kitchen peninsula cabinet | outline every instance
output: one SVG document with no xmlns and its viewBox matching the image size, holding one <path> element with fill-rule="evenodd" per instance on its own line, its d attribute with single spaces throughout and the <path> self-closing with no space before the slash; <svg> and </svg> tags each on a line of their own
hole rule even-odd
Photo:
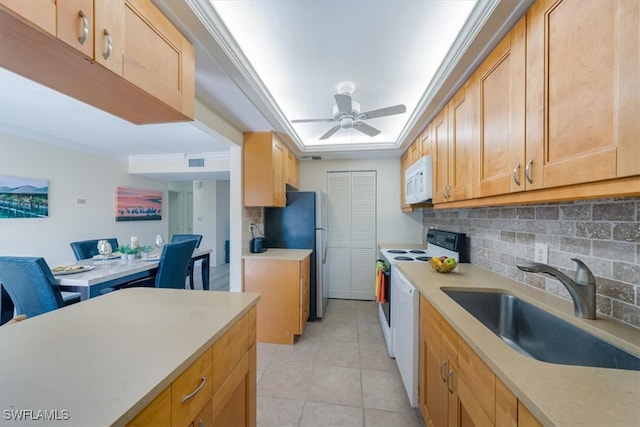
<svg viewBox="0 0 640 427">
<path fill-rule="evenodd" d="M 287 148 L 277 134 L 273 132 L 245 132 L 243 138 L 243 190 L 245 207 L 286 207 L 286 164 Z"/>
<path fill-rule="evenodd" d="M 0 341 L 3 345 L 0 372 L 0 406 L 4 408 L 67 410 L 68 419 L 60 411 L 54 424 L 63 426 L 70 425 L 176 425 L 185 426 L 200 420 L 213 419 L 213 425 L 256 425 L 256 354 L 255 339 L 256 305 L 260 297 L 256 294 L 166 289 L 132 288 L 115 292 L 23 321 L 0 329 Z M 4 419 L 3 425 L 21 425 L 25 422 Z M 74 330 L 74 334 L 51 334 L 52 330 Z M 55 370 L 51 366 L 50 360 L 55 360 Z M 46 348 L 46 353 L 37 349 Z"/>
<path fill-rule="evenodd" d="M 311 250 L 305 249 L 282 249 L 270 248 L 265 253 L 248 254 L 243 257 L 243 274 L 244 292 L 261 293 L 261 299 L 257 309 L 257 342 L 284 344 L 293 344 L 295 335 L 302 335 L 309 315 L 310 297 L 310 260 Z"/>
<path fill-rule="evenodd" d="M 91 105 L 136 124 L 144 124 L 193 120 L 195 109 L 195 62 L 193 46 L 149 0 L 70 0 L 57 3 L 45 0 L 0 0 L 0 40 L 2 40 L 3 54 L 0 58 L 0 66 Z"/>
</svg>

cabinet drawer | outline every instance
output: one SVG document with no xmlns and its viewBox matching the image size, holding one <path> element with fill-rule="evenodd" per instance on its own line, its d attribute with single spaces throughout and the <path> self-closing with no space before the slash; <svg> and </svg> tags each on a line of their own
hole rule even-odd
<svg viewBox="0 0 640 427">
<path fill-rule="evenodd" d="M 172 383 L 171 390 L 171 411 L 172 425 L 188 425 L 200 412 L 204 406 L 211 398 L 213 394 L 212 366 L 213 368 L 211 347 L 190 366 Z"/>
<path fill-rule="evenodd" d="M 470 394 L 486 414 L 493 424 L 495 421 L 495 395 L 496 391 L 495 380 L 495 375 L 490 369 L 460 337 L 458 340 L 458 368 L 460 373 L 460 377 L 464 379 L 464 383 Z M 463 395 L 463 388 L 461 384 L 459 393 L 461 400 Z"/>
<path fill-rule="evenodd" d="M 212 354 L 216 364 L 212 374 L 212 382 L 213 390 L 218 390 L 224 381 L 247 351 L 249 347 L 249 321 L 250 313 L 247 313 L 212 346 Z"/>
<path fill-rule="evenodd" d="M 171 387 L 167 387 L 164 391 L 140 412 L 132 421 L 127 424 L 128 427 L 147 426 L 169 426 L 171 419 Z"/>
</svg>

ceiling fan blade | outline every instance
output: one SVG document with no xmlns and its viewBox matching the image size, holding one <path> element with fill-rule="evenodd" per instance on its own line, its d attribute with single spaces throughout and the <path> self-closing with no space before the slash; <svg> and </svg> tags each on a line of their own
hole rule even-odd
<svg viewBox="0 0 640 427">
<path fill-rule="evenodd" d="M 303 123 L 322 122 L 328 122 L 335 121 L 335 119 L 333 118 L 329 118 L 325 119 L 303 119 L 291 120 L 291 123 Z"/>
<path fill-rule="evenodd" d="M 350 114 L 352 111 L 352 100 L 350 95 L 341 94 L 337 94 L 336 93 L 335 98 L 339 113 L 345 113 Z"/>
<path fill-rule="evenodd" d="M 362 113 L 358 116 L 358 119 L 369 119 L 381 117 L 398 114 L 405 113 L 406 111 L 406 106 L 402 104 L 384 108 L 370 111 Z"/>
<path fill-rule="evenodd" d="M 355 129 L 367 135 L 372 137 L 378 135 L 380 132 L 380 130 L 361 122 L 357 122 L 354 126 Z"/>
<path fill-rule="evenodd" d="M 318 139 L 323 140 L 324 140 L 329 138 L 338 131 L 341 127 L 340 125 L 337 125 L 333 127 Z"/>
</svg>

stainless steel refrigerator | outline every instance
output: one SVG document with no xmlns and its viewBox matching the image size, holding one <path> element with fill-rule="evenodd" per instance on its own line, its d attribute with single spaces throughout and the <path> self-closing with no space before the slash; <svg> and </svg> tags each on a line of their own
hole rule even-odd
<svg viewBox="0 0 640 427">
<path fill-rule="evenodd" d="M 310 266 L 310 322 L 324 316 L 328 302 L 328 291 L 326 261 L 327 253 L 327 201 L 325 193 L 312 191 L 292 191 L 286 193 L 287 205 L 283 208 L 266 208 L 264 221 L 265 233 L 270 248 L 308 249 L 312 250 Z"/>
</svg>

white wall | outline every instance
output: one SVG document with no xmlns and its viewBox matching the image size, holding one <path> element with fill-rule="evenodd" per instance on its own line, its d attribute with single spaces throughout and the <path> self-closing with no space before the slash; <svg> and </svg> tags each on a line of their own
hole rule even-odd
<svg viewBox="0 0 640 427">
<path fill-rule="evenodd" d="M 200 248 L 212 249 L 211 258 L 211 262 L 213 266 L 216 258 L 217 245 L 216 244 L 216 219 L 217 215 L 216 194 L 217 188 L 216 181 L 197 181 L 203 183 L 199 189 L 194 184 L 193 193 L 193 233 L 203 235 L 203 239 L 201 243 Z"/>
<path fill-rule="evenodd" d="M 129 175 L 127 163 L 74 151 L 11 136 L 0 135 L 0 174 L 5 175 L 44 179 L 49 180 L 49 217 L 40 219 L 0 219 L 0 255 L 11 256 L 42 256 L 51 265 L 75 260 L 69 245 L 70 241 L 107 237 L 117 237 L 120 243 L 128 243 L 130 236 L 137 235 L 141 244 L 153 244 L 154 236 L 159 233 L 168 236 L 168 221 L 167 182 Z M 141 221 L 115 222 L 115 190 L 117 186 L 163 191 L 162 221 Z M 78 204 L 78 199 L 85 199 L 87 204 Z"/>
<path fill-rule="evenodd" d="M 327 192 L 327 171 L 356 171 L 373 170 L 377 171 L 377 237 L 378 243 L 421 244 L 422 226 L 421 210 L 409 214 L 401 212 L 400 203 L 400 160 L 395 158 L 387 159 L 337 160 L 300 161 L 300 174 L 301 190 L 307 191 L 316 190 Z"/>
</svg>

